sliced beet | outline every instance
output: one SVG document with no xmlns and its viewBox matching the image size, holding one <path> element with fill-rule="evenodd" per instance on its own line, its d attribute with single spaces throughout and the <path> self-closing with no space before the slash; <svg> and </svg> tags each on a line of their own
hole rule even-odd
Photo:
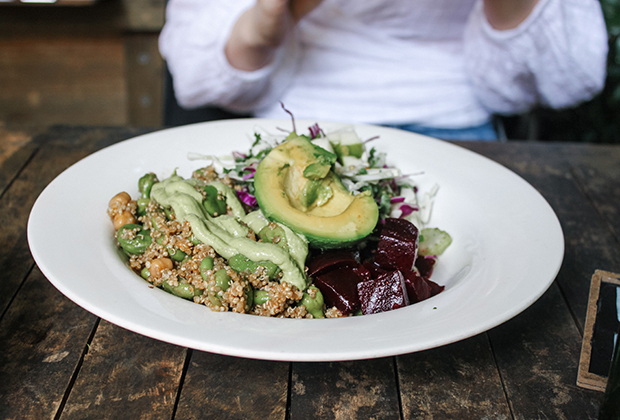
<svg viewBox="0 0 620 420">
<path fill-rule="evenodd" d="M 376 278 L 388 272 L 388 271 L 382 268 L 373 261 L 369 260 L 363 263 L 363 267 L 367 269 L 370 274 L 371 278 Z"/>
<path fill-rule="evenodd" d="M 432 275 L 437 258 L 434 256 L 423 256 L 419 255 L 415 262 L 415 266 L 419 271 L 421 276 L 428 280 Z"/>
<path fill-rule="evenodd" d="M 431 297 L 431 288 L 427 281 L 416 271 L 410 271 L 408 272 L 402 272 L 405 278 L 405 282 L 406 288 L 410 302 L 413 303 L 419 302 L 428 298 Z"/>
<path fill-rule="evenodd" d="M 403 275 L 399 270 L 390 272 L 386 273 L 375 279 L 363 281 L 357 284 L 358 293 L 362 311 L 363 314 L 370 314 L 388 311 L 409 305 L 409 301 Z"/>
<path fill-rule="evenodd" d="M 445 286 L 437 284 L 437 283 L 431 280 L 427 279 L 425 279 L 425 280 L 430 287 L 431 291 L 431 297 L 436 295 L 440 293 L 445 290 Z"/>
<path fill-rule="evenodd" d="M 408 271 L 413 269 L 417 254 L 419 235 L 419 231 L 415 225 L 405 219 L 387 218 L 382 228 L 374 260 L 376 264 L 385 269 L 390 270 L 395 270 Z"/>
<path fill-rule="evenodd" d="M 369 280 L 373 278 L 373 276 L 369 269 L 363 265 L 360 265 L 357 267 L 352 268 L 352 272 L 353 271 L 360 277 L 362 281 Z"/>
<path fill-rule="evenodd" d="M 348 250 L 334 250 L 332 251 L 326 252 L 312 257 L 308 262 L 308 275 L 312 277 L 320 275 L 332 270 L 340 268 L 349 268 L 356 267 L 360 265 L 357 261 L 353 252 Z"/>
<path fill-rule="evenodd" d="M 357 284 L 364 279 L 351 268 L 344 267 L 329 271 L 314 278 L 314 283 L 320 290 L 328 307 L 336 306 L 345 316 L 360 308 L 360 302 L 358 297 Z"/>
</svg>

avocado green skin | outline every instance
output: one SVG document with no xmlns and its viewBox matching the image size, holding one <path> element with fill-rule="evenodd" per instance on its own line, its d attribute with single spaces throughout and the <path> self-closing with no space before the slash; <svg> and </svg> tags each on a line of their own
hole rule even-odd
<svg viewBox="0 0 620 420">
<path fill-rule="evenodd" d="M 292 203 L 287 193 L 287 171 L 292 170 L 296 164 L 303 167 L 312 162 L 313 148 L 304 146 L 304 142 L 295 137 L 273 149 L 259 165 L 254 177 L 255 195 L 260 208 L 268 219 L 285 225 L 296 232 L 305 236 L 312 248 L 332 249 L 349 247 L 361 241 L 373 231 L 378 221 L 378 207 L 370 194 L 364 193 L 353 196 L 342 184 L 337 176 L 331 170 L 328 175 L 334 195 L 325 206 L 327 215 L 320 215 L 321 210 L 303 211 L 298 203 Z M 333 203 L 339 209 L 329 214 L 329 209 Z"/>
</svg>

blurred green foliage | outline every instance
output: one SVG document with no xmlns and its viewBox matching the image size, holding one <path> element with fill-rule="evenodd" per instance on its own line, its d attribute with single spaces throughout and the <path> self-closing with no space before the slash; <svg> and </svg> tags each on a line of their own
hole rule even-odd
<svg viewBox="0 0 620 420">
<path fill-rule="evenodd" d="M 600 0 L 606 22 L 609 38 L 609 49 L 606 84 L 602 92 L 593 99 L 573 108 L 560 110 L 540 109 L 533 111 L 534 119 L 536 123 L 536 137 L 541 140 L 598 143 L 620 143 L 620 0 Z"/>
</svg>

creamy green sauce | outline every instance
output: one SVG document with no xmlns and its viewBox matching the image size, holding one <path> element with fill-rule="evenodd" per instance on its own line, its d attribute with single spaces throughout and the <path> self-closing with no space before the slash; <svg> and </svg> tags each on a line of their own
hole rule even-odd
<svg viewBox="0 0 620 420">
<path fill-rule="evenodd" d="M 254 232 L 259 225 L 266 226 L 260 220 L 260 214 L 250 216 L 245 214 L 242 204 L 238 200 L 234 191 L 221 182 L 215 182 L 211 184 L 226 197 L 227 204 L 231 209 L 234 217 L 227 215 L 212 217 L 205 211 L 202 205 L 202 196 L 190 182 L 174 174 L 170 177 L 152 186 L 151 197 L 164 207 L 172 207 L 176 217 L 180 222 L 188 220 L 195 236 L 204 243 L 211 246 L 218 254 L 227 259 L 238 253 L 255 262 L 270 261 L 279 266 L 283 274 L 281 281 L 287 282 L 295 286 L 302 291 L 307 288 L 307 280 L 304 273 L 305 261 L 308 251 L 307 242 L 283 225 L 287 237 L 290 252 L 270 243 L 256 242 L 246 237 L 249 229 L 236 219 L 243 220 Z"/>
</svg>

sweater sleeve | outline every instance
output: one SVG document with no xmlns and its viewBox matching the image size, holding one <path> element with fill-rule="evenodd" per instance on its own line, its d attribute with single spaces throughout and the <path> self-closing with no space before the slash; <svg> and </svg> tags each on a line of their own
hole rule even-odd
<svg viewBox="0 0 620 420">
<path fill-rule="evenodd" d="M 183 107 L 192 108 L 207 105 L 216 105 L 240 112 L 252 112 L 267 106 L 277 100 L 292 76 L 296 53 L 295 36 L 291 36 L 287 42 L 279 49 L 273 62 L 267 66 L 255 71 L 244 71 L 233 68 L 225 57 L 224 48 L 232 27 L 240 15 L 253 4 L 252 0 L 223 1 L 219 0 L 170 0 L 166 10 L 166 22 L 159 38 L 160 51 L 170 70 L 178 103 Z"/>
<path fill-rule="evenodd" d="M 595 0 L 540 0 L 528 18 L 515 29 L 503 31 L 496 30 L 489 25 L 483 10 L 483 1 L 479 0 L 473 10 L 467 25 L 464 38 L 465 58 L 465 67 L 479 100 L 490 112 L 507 114 L 523 112 L 538 104 L 555 108 L 567 107 L 592 98 L 603 88 L 606 72 L 607 34 L 600 4 Z"/>
</svg>

